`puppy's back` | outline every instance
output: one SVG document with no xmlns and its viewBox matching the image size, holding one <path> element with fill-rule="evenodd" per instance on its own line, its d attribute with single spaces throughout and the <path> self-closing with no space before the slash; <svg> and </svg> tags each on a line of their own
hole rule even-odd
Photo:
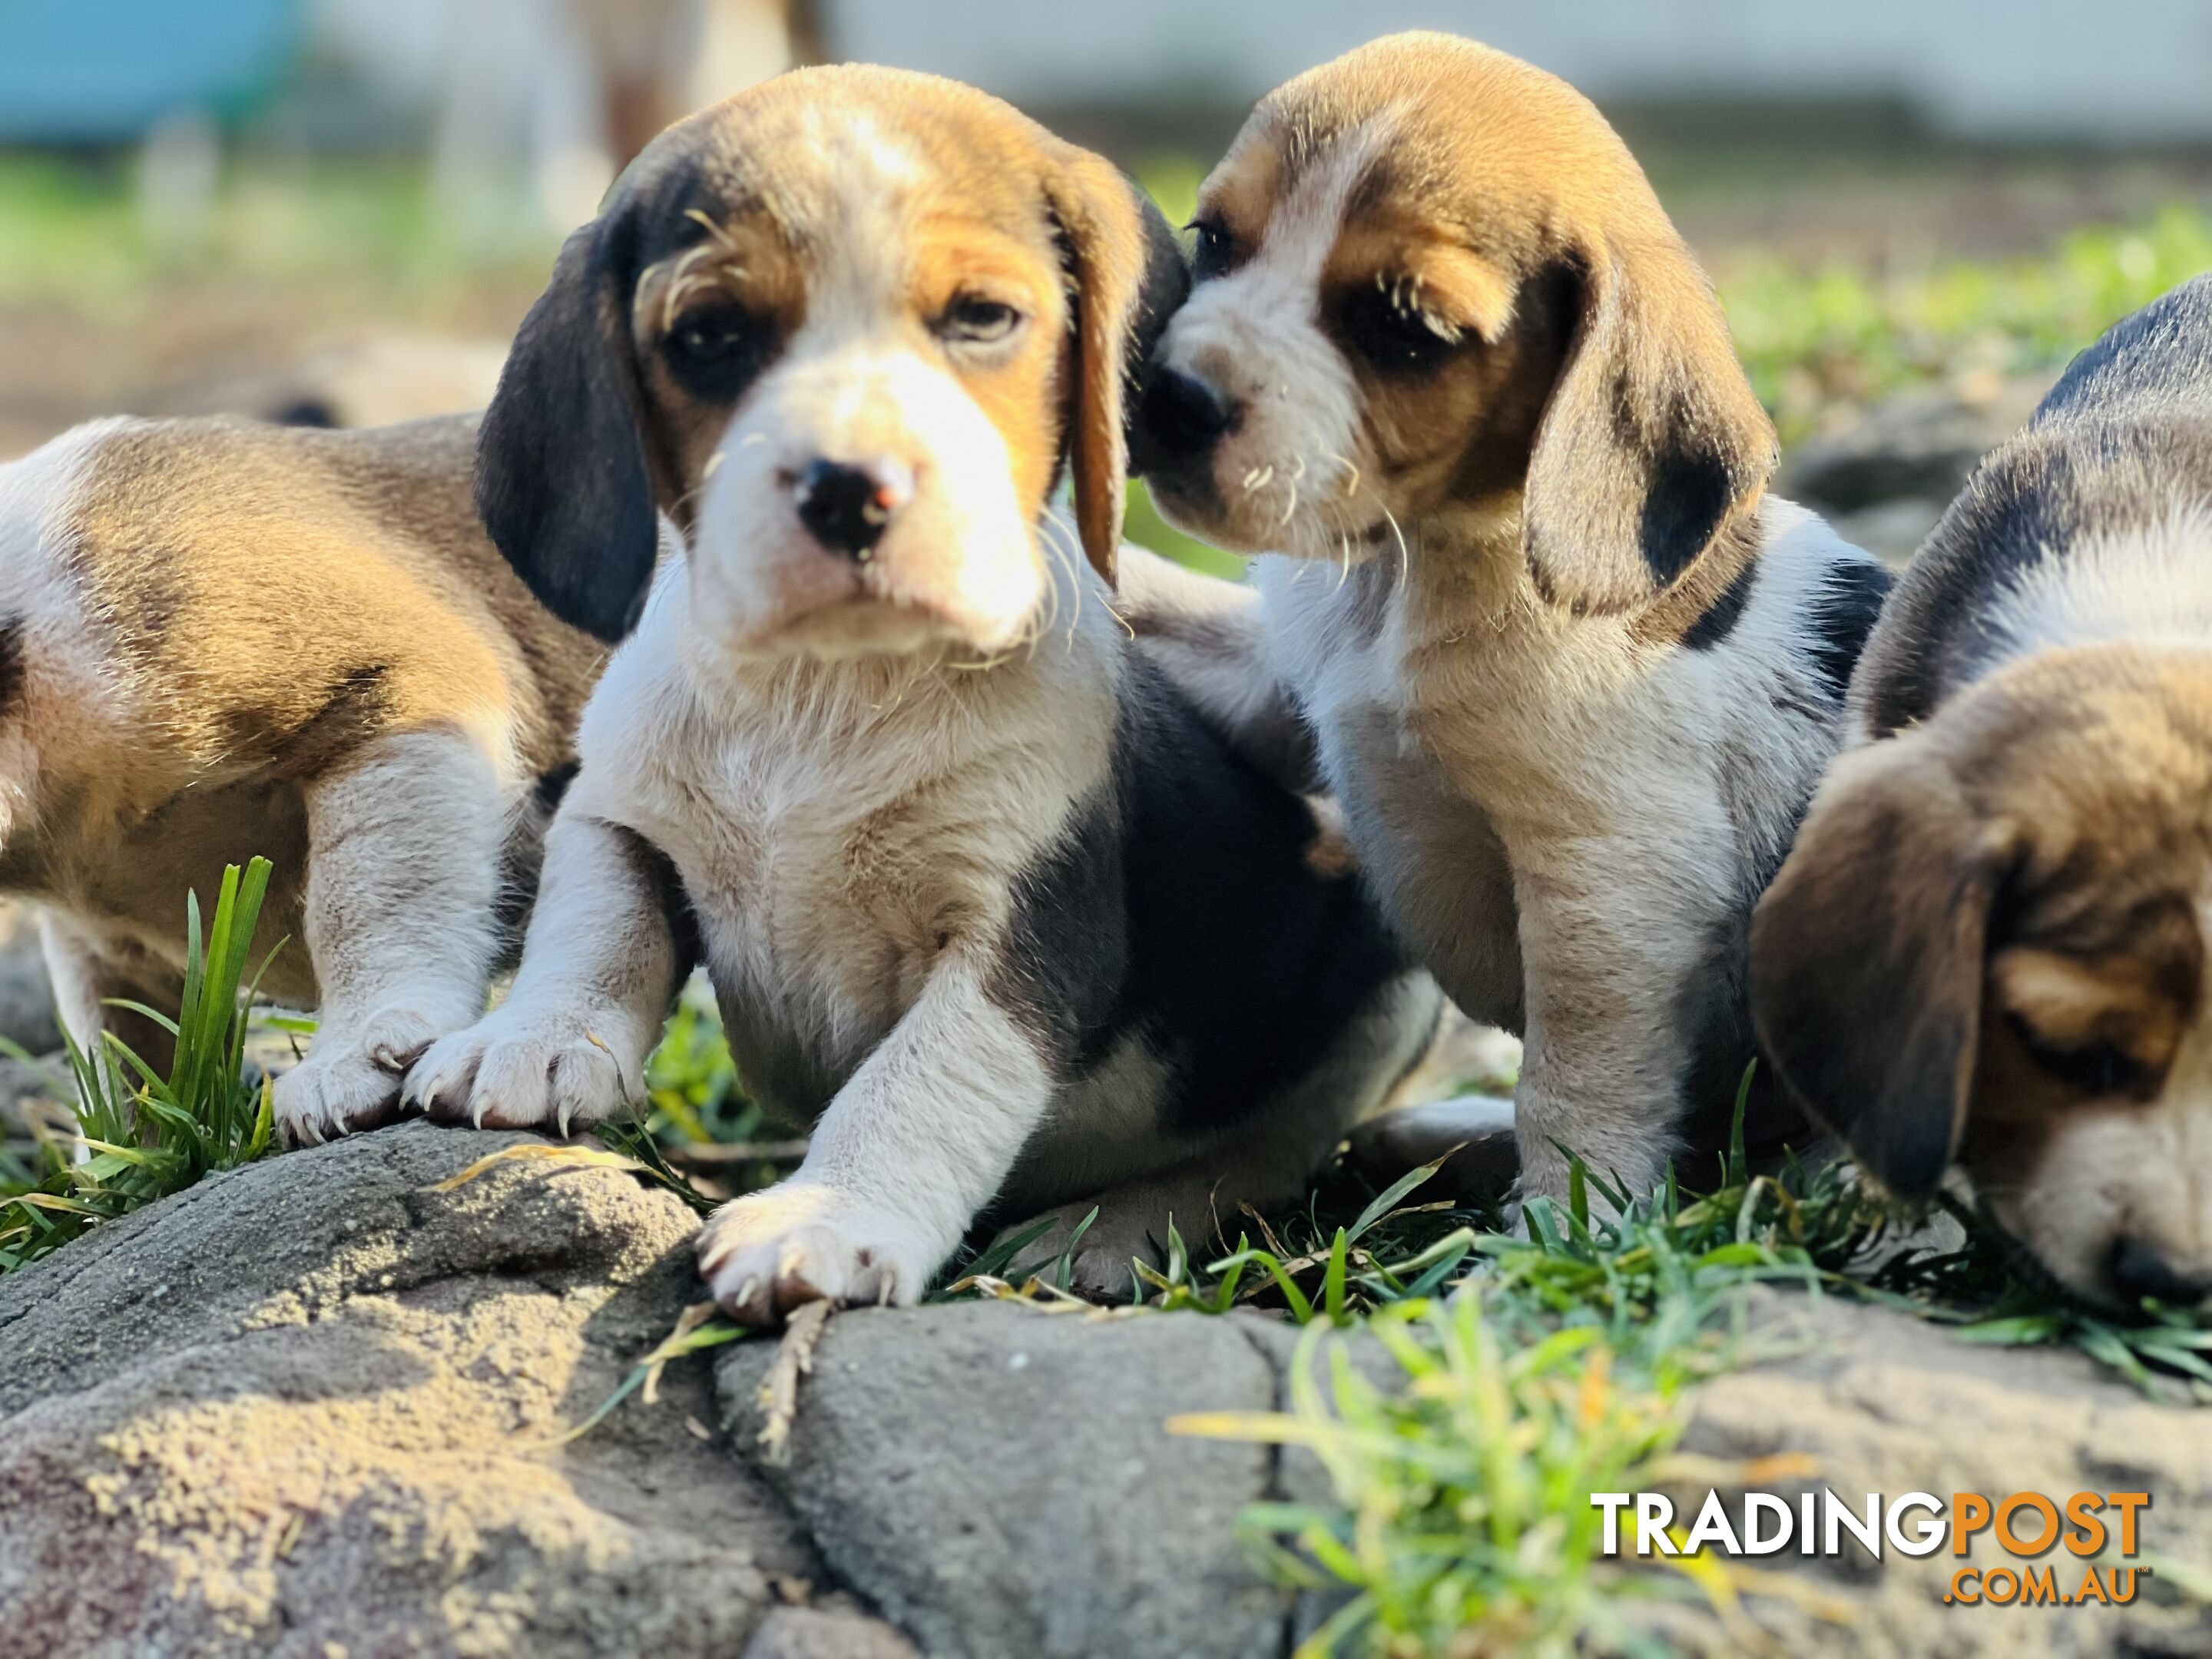
<svg viewBox="0 0 2212 1659">
<path fill-rule="evenodd" d="M 2172 609 L 2177 572 L 2160 569 L 2187 551 L 2165 546 L 2177 521 L 2212 531 L 2212 274 L 2185 283 L 2117 325 L 2077 356 L 2022 430 L 1985 458 L 1901 579 L 1864 652 L 1850 694 L 1859 737 L 1881 737 L 1929 717 L 1940 703 L 2020 647 L 2046 590 L 2078 589 L 2059 603 L 2128 613 L 2148 627 L 2181 625 L 2187 618 Z M 2091 556 L 2102 562 L 2095 573 L 2080 567 Z"/>
<path fill-rule="evenodd" d="M 471 499 L 476 416 L 461 415 L 364 431 L 301 430 L 233 419 L 114 422 L 57 441 L 81 446 L 63 501 L 51 504 L 47 550 L 80 599 L 91 648 L 106 662 L 133 720 L 163 734 L 185 763 L 313 773 L 374 728 L 489 719 L 509 726 L 521 766 L 540 772 L 558 765 L 601 658 L 599 647 L 540 608 L 481 531 Z"/>
</svg>

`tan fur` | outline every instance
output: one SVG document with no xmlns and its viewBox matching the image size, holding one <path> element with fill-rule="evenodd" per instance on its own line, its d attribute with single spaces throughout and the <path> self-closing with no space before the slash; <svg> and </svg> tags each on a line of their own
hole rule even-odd
<svg viewBox="0 0 2212 1659">
<path fill-rule="evenodd" d="M 2049 650 L 1992 674 L 1915 729 L 1853 753 L 1824 787 L 1793 854 L 1758 913 L 1754 938 L 1759 1027 L 1787 1075 L 1832 1115 L 1875 1174 L 1905 1192 L 1929 1192 L 1954 1153 L 1993 1212 L 2051 1271 L 2081 1291 L 2102 1293 L 2114 1240 L 2126 1236 L 2154 1249 L 2183 1276 L 2212 1279 L 2212 1196 L 2197 1190 L 2212 1069 L 2212 1003 L 2206 996 L 2208 936 L 2212 936 L 2212 660 L 2203 651 L 2125 642 Z M 1929 1100 L 1949 1102 L 1948 1119 L 1928 1122 Z"/>
<path fill-rule="evenodd" d="M 744 95 L 711 111 L 720 141 L 750 155 L 778 157 L 778 191 L 714 222 L 707 242 L 641 275 L 631 309 L 649 453 L 659 460 L 665 507 L 684 528 L 726 422 L 726 411 L 688 398 L 659 360 L 667 334 L 733 301 L 787 339 L 860 269 L 890 260 L 905 297 L 903 326 L 923 341 L 956 300 L 973 296 L 1013 305 L 1027 319 L 1016 350 L 955 356 L 954 374 L 1006 443 L 1022 520 L 1035 521 L 1066 453 L 1072 475 L 1079 532 L 1086 556 L 1111 581 L 1120 537 L 1124 484 L 1122 356 L 1146 272 L 1146 236 L 1136 198 L 1109 163 L 1060 141 L 1006 106 L 956 85 L 851 65 L 780 76 L 773 95 Z M 835 200 L 850 174 L 850 160 L 821 143 L 817 100 L 827 95 L 920 106 L 921 118 L 884 125 L 880 144 L 896 155 L 896 191 L 830 216 L 829 234 L 795 234 L 789 203 Z M 1038 233 L 1033 191 L 1041 175 L 1066 247 Z M 945 580 L 919 550 L 905 557 L 910 584 L 924 591 Z"/>
<path fill-rule="evenodd" d="M 1589 100 L 1553 76 L 1474 42 L 1424 33 L 1382 39 L 1290 82 L 1263 100 L 1199 194 L 1200 280 L 1163 341 L 1163 369 L 1203 381 L 1236 413 L 1210 450 L 1156 466 L 1152 487 L 1168 516 L 1196 533 L 1255 554 L 1276 665 L 1313 725 L 1367 875 L 1403 936 L 1469 1014 L 1526 1030 L 1519 1131 L 1528 1191 L 1564 1194 L 1565 1145 L 1636 1189 L 1659 1178 L 1687 1113 L 1725 1114 L 1735 1083 L 1692 1074 L 1752 1057 L 1735 980 L 1744 912 L 1838 735 L 1834 688 L 1817 685 L 1802 649 L 1815 594 L 1838 563 L 1861 559 L 1803 512 L 1765 496 L 1775 435 L 1733 354 L 1717 302 L 1630 154 Z M 1762 562 L 1743 625 L 1715 651 L 1683 644 L 1755 559 Z M 1402 360 L 1370 347 L 1378 312 L 1415 330 Z M 1791 1128 L 1780 1101 L 1766 1133 Z"/>
<path fill-rule="evenodd" d="M 316 938 L 337 927 L 347 951 L 367 950 L 331 907 L 365 921 L 363 895 L 313 891 L 319 847 L 346 840 L 370 847 L 360 812 L 404 814 L 406 775 L 432 791 L 482 787 L 487 834 L 510 818 L 525 841 L 529 789 L 568 757 L 570 733 L 600 664 L 598 648 L 546 616 L 481 532 L 470 501 L 475 420 L 465 416 L 368 432 L 303 431 L 227 420 L 117 422 L 57 440 L 57 488 L 40 533 L 0 511 L 24 641 L 23 683 L 1 716 L 9 818 L 0 841 L 0 885 L 46 903 L 68 1021 L 81 1039 L 106 1018 L 99 1000 L 122 993 L 174 1006 L 187 888 L 210 904 L 223 864 L 264 854 L 276 866 L 262 939 L 290 936 L 265 985 L 278 998 L 313 1007 L 331 991 Z M 418 927 L 428 957 L 452 919 L 433 914 L 368 923 L 372 928 Z M 434 821 L 418 825 L 424 858 L 452 847 Z M 372 804 L 348 811 L 343 781 L 358 774 Z M 495 947 L 487 914 L 471 950 L 488 959 Z M 377 1099 L 360 1109 L 380 1112 L 398 1095 L 398 1069 Z M 468 874 L 500 900 L 496 865 Z M 39 597 L 38 573 L 51 565 L 58 597 Z M 434 793 L 410 805 L 433 819 L 447 804 Z M 526 875 L 535 854 L 518 842 L 515 871 Z M 17 465 L 19 478 L 51 464 L 36 455 Z M 157 1034 L 134 1028 L 129 1039 L 157 1046 Z"/>
</svg>

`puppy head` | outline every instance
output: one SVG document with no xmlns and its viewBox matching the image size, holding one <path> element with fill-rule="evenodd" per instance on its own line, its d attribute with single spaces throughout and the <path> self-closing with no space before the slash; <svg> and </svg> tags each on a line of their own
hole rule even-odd
<svg viewBox="0 0 2212 1659">
<path fill-rule="evenodd" d="M 1182 258 L 1158 214 L 1114 169 L 976 90 L 921 75 L 849 67 L 799 70 L 758 86 L 667 130 L 623 176 L 597 220 L 573 234 L 519 337 L 482 432 L 477 502 L 494 539 L 537 593 L 564 619 L 612 640 L 633 625 L 654 565 L 657 518 L 665 516 L 686 544 L 696 617 L 708 635 L 735 653 L 845 654 L 948 642 L 993 653 L 1033 627 L 1048 581 L 1036 526 L 1063 470 L 1071 468 L 1082 550 L 1110 581 L 1121 520 L 1125 380 L 1186 283 Z"/>
<path fill-rule="evenodd" d="M 1996 675 L 1919 727 L 1844 757 L 1820 793 L 1792 853 L 1756 912 L 1753 933 L 1753 1003 L 1762 1046 L 1791 1086 L 1841 1135 L 1866 1169 L 1894 1191 L 1926 1196 L 1958 1156 L 1993 1215 L 2056 1277 L 2083 1295 L 2130 1304 L 2146 1293 L 2183 1304 L 2212 1297 L 2212 1009 L 2206 996 L 2206 939 L 2212 925 L 2212 666 L 2198 653 L 2112 644 L 2052 653 Z"/>
<path fill-rule="evenodd" d="M 1734 357 L 1717 302 L 1629 153 L 1593 106 L 1565 83 L 1501 53 L 1448 35 L 1385 38 L 1290 82 L 1263 100 L 1200 191 L 1193 297 L 1170 323 L 1143 413 L 1140 452 L 1164 510 L 1183 526 L 1228 545 L 1332 557 L 1370 556 L 1420 522 L 1443 520 L 1518 534 L 1540 591 L 1576 610 L 1619 610 L 1644 602 L 1676 580 L 1728 525 L 1753 507 L 1774 461 L 1774 434 Z"/>
</svg>

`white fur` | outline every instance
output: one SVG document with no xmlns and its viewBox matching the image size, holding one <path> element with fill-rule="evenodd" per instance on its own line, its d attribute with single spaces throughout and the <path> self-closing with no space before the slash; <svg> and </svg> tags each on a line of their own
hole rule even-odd
<svg viewBox="0 0 2212 1659">
<path fill-rule="evenodd" d="M 1316 300 L 1322 269 L 1336 240 L 1346 199 L 1389 137 L 1391 121 L 1379 117 L 1334 148 L 1274 209 L 1265 243 L 1236 270 L 1199 284 L 1170 322 L 1160 348 L 1164 362 L 1235 392 L 1243 408 L 1240 423 L 1215 450 L 1212 477 L 1225 515 L 1211 531 L 1225 544 L 1252 551 L 1279 550 L 1335 556 L 1342 532 L 1364 529 L 1379 511 L 1364 475 L 1370 475 L 1358 384 L 1334 341 L 1322 331 Z"/>
<path fill-rule="evenodd" d="M 1741 844 L 1738 820 L 1785 834 L 1792 794 L 1809 788 L 1833 742 L 1821 724 L 1778 715 L 1771 696 L 1794 677 L 1810 702 L 1808 594 L 1838 559 L 1857 557 L 1816 516 L 1772 500 L 1761 509 L 1765 551 L 1748 605 L 1729 638 L 1711 652 L 1638 643 L 1624 618 L 1571 617 L 1483 592 L 1442 549 L 1412 557 L 1402 578 L 1389 558 L 1358 568 L 1346 580 L 1319 562 L 1275 556 L 1255 562 L 1279 667 L 1316 726 L 1328 781 L 1345 802 L 1354 842 L 1383 906 L 1455 1002 L 1476 1018 L 1522 1028 L 1526 1051 L 1518 1098 L 1528 1188 L 1563 1191 L 1565 1171 L 1555 1140 L 1639 1188 L 1660 1178 L 1669 1147 L 1653 1127 L 1673 1119 L 1686 1052 L 1680 1005 L 1714 930 L 1743 903 L 1743 870 L 1764 848 Z"/>
<path fill-rule="evenodd" d="M 1983 622 L 1984 638 L 1993 657 L 2010 660 L 2057 646 L 2079 646 L 2124 640 L 2145 643 L 2201 644 L 2212 641 L 2212 586 L 2204 579 L 2212 564 L 2212 514 L 2184 506 L 2059 553 L 2057 550 L 2021 573 L 1995 601 Z"/>
</svg>

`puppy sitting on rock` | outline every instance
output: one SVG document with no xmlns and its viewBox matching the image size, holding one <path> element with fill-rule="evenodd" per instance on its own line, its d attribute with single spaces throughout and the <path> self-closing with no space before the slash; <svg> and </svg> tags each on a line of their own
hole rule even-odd
<svg viewBox="0 0 2212 1659">
<path fill-rule="evenodd" d="M 1233 753 L 1130 639 L 1112 607 L 1124 478 L 1124 384 L 1186 286 L 1182 256 L 1158 216 L 1111 167 L 975 90 L 921 75 L 845 67 L 793 72 L 670 129 L 632 166 L 597 222 L 574 235 L 520 335 L 483 434 L 481 501 L 495 538 L 533 588 L 565 617 L 622 643 L 581 723 L 581 770 L 549 836 L 545 886 L 510 1000 L 481 1024 L 432 1048 L 408 1086 L 432 1114 L 565 1129 L 624 1110 L 697 939 L 749 1091 L 815 1132 L 796 1174 L 716 1213 L 699 1246 L 714 1293 L 738 1318 L 766 1322 L 804 1301 L 913 1302 L 981 1215 L 1102 1208 L 1075 1261 L 1087 1287 L 1126 1292 L 1133 1254 L 1296 1188 L 1343 1130 L 1417 1058 L 1437 1017 L 1433 986 L 1407 969 L 1306 804 Z M 1196 580 L 1131 554 L 1122 574 L 1145 604 L 1177 605 Z M 1062 475 L 1072 475 L 1076 538 L 1046 512 Z"/>
</svg>

